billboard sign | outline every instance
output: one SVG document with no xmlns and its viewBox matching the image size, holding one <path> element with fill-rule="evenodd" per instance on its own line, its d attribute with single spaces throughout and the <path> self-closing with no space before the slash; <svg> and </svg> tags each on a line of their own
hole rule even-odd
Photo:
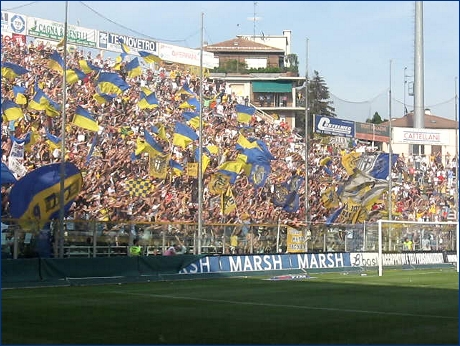
<svg viewBox="0 0 460 346">
<path fill-rule="evenodd" d="M 340 136 L 350 138 L 355 138 L 355 123 L 352 121 L 335 118 L 319 115 L 314 115 L 315 119 L 314 124 L 315 124 L 314 131 L 318 133 L 336 136 Z"/>
<path fill-rule="evenodd" d="M 32 17 L 28 17 L 27 24 L 27 35 L 34 37 L 52 41 L 60 41 L 64 36 L 65 25 L 62 23 L 38 18 Z M 97 44 L 96 39 L 96 31 L 94 30 L 72 25 L 68 25 L 67 30 L 67 36 L 68 44 L 93 48 L 96 48 Z"/>
<path fill-rule="evenodd" d="M 450 139 L 448 130 L 442 129 L 434 129 L 412 128 L 393 128 L 393 142 L 400 144 L 414 144 L 437 145 L 449 145 Z"/>
<path fill-rule="evenodd" d="M 115 52 L 122 52 L 120 42 L 120 38 L 130 49 L 134 50 L 131 53 L 138 56 L 137 51 L 144 51 L 152 53 L 158 56 L 158 45 L 156 41 L 145 39 L 136 38 L 131 36 L 122 35 L 103 31 L 98 31 L 98 48 Z"/>
<path fill-rule="evenodd" d="M 2 33 L 6 32 L 8 33 L 26 35 L 27 18 L 26 16 L 14 13 L 2 11 L 1 14 L 1 29 Z"/>
<path fill-rule="evenodd" d="M 382 142 L 389 142 L 389 126 L 380 124 L 367 123 L 355 122 L 355 138 L 364 140 Z"/>
<path fill-rule="evenodd" d="M 200 50 L 186 48 L 167 44 L 159 43 L 159 57 L 163 60 L 186 65 L 196 66 L 200 66 Z M 214 60 L 214 54 L 207 52 L 203 52 L 203 68 L 212 68 L 216 67 Z"/>
</svg>

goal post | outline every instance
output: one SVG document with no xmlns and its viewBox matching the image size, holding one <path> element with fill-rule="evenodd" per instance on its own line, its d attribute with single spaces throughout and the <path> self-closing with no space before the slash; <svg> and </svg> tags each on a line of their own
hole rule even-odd
<svg viewBox="0 0 460 346">
<path fill-rule="evenodd" d="M 456 271 L 459 272 L 459 222 L 427 222 L 405 221 L 400 221 L 378 220 L 378 275 L 383 276 L 384 257 L 387 258 L 386 253 L 406 252 L 411 253 L 437 251 L 444 251 L 455 252 Z M 409 248 L 402 241 L 407 238 L 410 242 Z"/>
</svg>

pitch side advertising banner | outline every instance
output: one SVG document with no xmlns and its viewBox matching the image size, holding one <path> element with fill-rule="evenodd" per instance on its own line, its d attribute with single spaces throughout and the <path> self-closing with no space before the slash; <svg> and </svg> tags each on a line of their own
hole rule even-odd
<svg viewBox="0 0 460 346">
<path fill-rule="evenodd" d="M 142 39 L 130 36 L 123 35 L 102 31 L 98 31 L 98 48 L 115 52 L 122 52 L 121 48 L 120 39 L 132 50 L 130 54 L 134 55 L 138 55 L 137 51 L 146 51 L 158 56 L 158 45 L 156 41 L 146 39 Z"/>
<path fill-rule="evenodd" d="M 445 261 L 442 252 L 410 252 L 406 253 L 390 253 L 382 254 L 382 265 L 385 266 L 420 265 L 437 264 L 445 263 Z M 361 253 L 350 253 L 350 261 L 352 266 L 357 267 L 374 267 L 378 266 L 378 253 L 366 252 Z"/>
<path fill-rule="evenodd" d="M 196 50 L 177 46 L 161 43 L 159 43 L 159 57 L 163 60 L 186 65 L 196 66 L 200 66 L 200 50 Z M 214 54 L 207 52 L 203 52 L 203 67 L 208 68 L 215 68 L 214 58 Z"/>
<path fill-rule="evenodd" d="M 403 144 L 414 144 L 437 145 L 449 145 L 450 141 L 449 132 L 448 130 L 440 129 L 432 129 L 410 128 L 393 128 L 393 139 L 394 143 Z"/>
<path fill-rule="evenodd" d="M 23 15 L 9 12 L 1 11 L 1 30 L 2 34 L 7 33 L 19 35 L 26 35 L 27 25 L 27 17 Z"/>
<path fill-rule="evenodd" d="M 314 115 L 315 121 L 315 125 L 314 132 L 318 133 L 336 136 L 340 136 L 350 138 L 355 138 L 355 122 L 341 119 L 318 115 Z"/>
<path fill-rule="evenodd" d="M 60 41 L 64 36 L 65 25 L 62 23 L 34 17 L 28 17 L 27 22 L 27 35 L 34 37 L 52 41 Z M 96 31 L 91 29 L 84 28 L 72 25 L 67 25 L 68 43 L 71 44 L 93 48 L 97 47 L 96 38 Z"/>
<path fill-rule="evenodd" d="M 351 266 L 349 253 L 321 253 L 317 254 L 289 254 L 267 255 L 222 256 L 213 256 L 205 257 L 183 269 L 179 272 L 185 274 L 204 273 L 229 272 L 240 272 L 263 271 L 278 270 L 301 269 L 338 268 Z"/>
</svg>

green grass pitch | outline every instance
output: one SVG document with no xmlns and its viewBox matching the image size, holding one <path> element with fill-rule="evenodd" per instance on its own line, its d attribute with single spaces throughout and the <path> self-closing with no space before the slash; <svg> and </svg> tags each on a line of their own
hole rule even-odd
<svg viewBox="0 0 460 346">
<path fill-rule="evenodd" d="M 16 289 L 2 290 L 2 344 L 458 344 L 458 274 L 455 269 L 386 270 L 381 278 L 376 271 L 367 271 L 366 275 L 337 273 L 310 274 L 311 278 L 289 281 L 269 281 L 267 276 L 165 281 L 146 283 Z"/>
</svg>

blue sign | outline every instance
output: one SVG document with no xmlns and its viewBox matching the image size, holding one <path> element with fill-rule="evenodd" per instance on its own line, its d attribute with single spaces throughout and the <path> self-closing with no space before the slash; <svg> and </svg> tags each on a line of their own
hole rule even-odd
<svg viewBox="0 0 460 346">
<path fill-rule="evenodd" d="M 16 14 L 11 18 L 11 24 L 10 22 L 11 29 L 13 33 L 22 34 L 25 30 L 26 26 L 24 17 L 20 15 Z"/>
<path fill-rule="evenodd" d="M 315 125 L 314 132 L 330 135 L 346 137 L 351 138 L 355 138 L 355 122 L 341 119 L 318 115 L 315 115 Z"/>
</svg>

